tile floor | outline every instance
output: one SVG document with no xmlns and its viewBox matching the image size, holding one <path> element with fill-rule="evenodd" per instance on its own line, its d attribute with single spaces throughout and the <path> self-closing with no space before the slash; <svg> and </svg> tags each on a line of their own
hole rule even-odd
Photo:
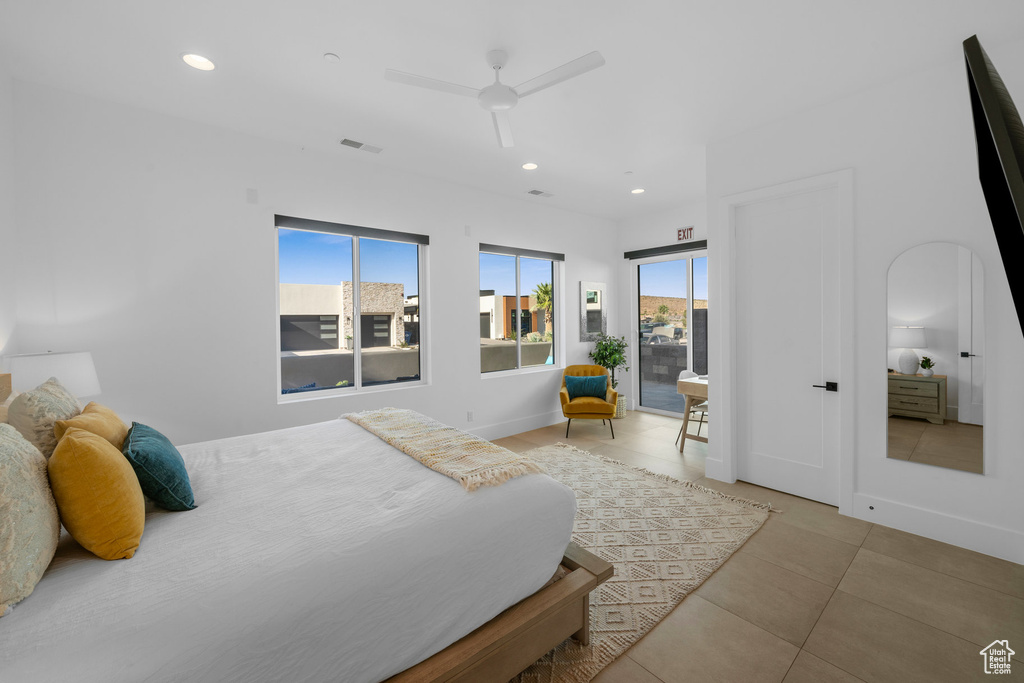
<svg viewBox="0 0 1024 683">
<path fill-rule="evenodd" d="M 594 683 L 809 682 L 845 681 L 942 682 L 986 680 L 980 650 L 993 641 L 1007 639 L 1016 653 L 1011 674 L 999 680 L 1024 680 L 1024 566 L 837 514 L 837 508 L 745 483 L 726 484 L 703 478 L 707 445 L 689 440 L 682 454 L 673 443 L 680 424 L 676 419 L 634 411 L 615 423 L 616 439 L 597 421 L 575 421 L 566 440 L 564 423 L 519 434 L 496 441 L 511 450 L 521 451 L 561 441 L 632 464 L 772 505 L 779 511 L 727 562 L 656 627 L 595 679 Z"/>
</svg>

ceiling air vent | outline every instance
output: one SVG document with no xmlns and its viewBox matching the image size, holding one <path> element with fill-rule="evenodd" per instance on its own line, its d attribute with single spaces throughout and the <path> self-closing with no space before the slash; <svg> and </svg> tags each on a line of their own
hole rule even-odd
<svg viewBox="0 0 1024 683">
<path fill-rule="evenodd" d="M 382 148 L 375 146 L 366 144 L 346 138 L 340 141 L 341 145 L 368 152 L 378 154 L 383 151 Z"/>
<path fill-rule="evenodd" d="M 535 189 L 533 190 L 527 191 L 527 194 L 548 198 L 553 196 L 553 194 L 541 190 Z"/>
</svg>

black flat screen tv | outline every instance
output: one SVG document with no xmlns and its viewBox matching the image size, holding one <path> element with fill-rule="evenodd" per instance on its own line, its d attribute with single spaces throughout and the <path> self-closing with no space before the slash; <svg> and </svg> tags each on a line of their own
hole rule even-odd
<svg viewBox="0 0 1024 683">
<path fill-rule="evenodd" d="M 1009 93 L 998 73 L 976 36 L 972 36 L 963 43 L 972 108 L 978 157 L 979 176 L 1016 311 L 1019 325 L 1024 333 L 1024 174 L 1024 125 Z"/>
</svg>

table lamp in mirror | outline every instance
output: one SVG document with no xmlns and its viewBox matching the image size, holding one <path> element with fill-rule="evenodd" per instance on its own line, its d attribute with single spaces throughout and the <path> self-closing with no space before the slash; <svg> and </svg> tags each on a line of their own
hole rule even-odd
<svg viewBox="0 0 1024 683">
<path fill-rule="evenodd" d="M 898 367 L 900 374 L 915 375 L 921 362 L 916 350 L 922 350 L 927 348 L 925 328 L 917 326 L 894 326 L 891 330 L 889 348 L 903 349 L 898 359 Z"/>
</svg>

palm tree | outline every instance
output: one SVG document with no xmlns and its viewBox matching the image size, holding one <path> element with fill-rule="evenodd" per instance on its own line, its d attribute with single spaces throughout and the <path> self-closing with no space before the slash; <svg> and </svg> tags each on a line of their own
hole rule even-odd
<svg viewBox="0 0 1024 683">
<path fill-rule="evenodd" d="M 666 315 L 669 313 L 670 309 L 668 305 L 664 304 L 658 306 L 658 313 L 662 315 Z"/>
<path fill-rule="evenodd" d="M 533 291 L 533 295 L 536 300 L 536 304 L 533 308 L 534 311 L 540 310 L 544 310 L 546 329 L 551 329 L 553 318 L 552 310 L 553 308 L 553 289 L 551 283 L 541 283 L 536 285 Z"/>
</svg>

